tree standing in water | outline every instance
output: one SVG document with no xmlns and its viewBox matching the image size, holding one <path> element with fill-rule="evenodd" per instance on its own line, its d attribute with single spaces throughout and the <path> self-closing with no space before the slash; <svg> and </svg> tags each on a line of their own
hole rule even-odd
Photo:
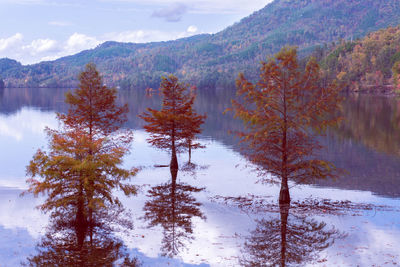
<svg viewBox="0 0 400 267">
<path fill-rule="evenodd" d="M 191 94 L 186 85 L 179 83 L 177 77 L 171 75 L 167 78 L 163 76 L 160 88 L 163 97 L 161 110 L 157 110 L 148 108 L 146 112 L 139 116 L 147 123 L 144 127 L 146 131 L 150 134 L 148 141 L 151 145 L 161 149 L 168 149 L 171 153 L 171 160 L 170 167 L 178 169 L 177 152 L 187 149 L 191 149 L 201 147 L 197 143 L 193 143 L 196 134 L 201 132 L 200 126 L 204 121 L 206 116 L 199 115 L 193 110 L 193 106 L 195 99 L 195 95 Z"/>
<path fill-rule="evenodd" d="M 115 105 L 116 91 L 103 85 L 101 77 L 93 64 L 88 64 L 79 77 L 79 87 L 72 93 L 66 93 L 66 102 L 71 105 L 67 114 L 56 114 L 61 124 L 61 130 L 46 129 L 50 142 L 49 153 L 39 150 L 34 156 L 27 168 L 27 174 L 32 177 L 27 181 L 30 185 L 28 191 L 36 195 L 43 193 L 47 193 L 47 199 L 41 207 L 43 211 L 75 210 L 77 227 L 83 228 L 78 232 L 84 233 L 88 232 L 91 240 L 94 226 L 93 213 L 105 208 L 109 204 L 120 204 L 118 198 L 113 195 L 113 189 L 122 189 L 126 195 L 135 194 L 135 187 L 124 183 L 128 179 L 136 173 L 136 169 L 126 170 L 120 167 L 124 155 L 128 152 L 132 137 L 131 131 L 121 129 L 122 123 L 126 120 L 127 106 L 119 107 Z M 82 236 L 78 243 L 83 242 Z"/>
<path fill-rule="evenodd" d="M 257 165 L 260 171 L 265 171 L 280 179 L 281 185 L 279 200 L 279 204 L 290 204 L 290 198 L 288 180 L 301 181 L 305 179 L 326 178 L 334 175 L 334 166 L 330 163 L 313 157 L 313 153 L 322 147 L 315 138 L 319 134 L 324 132 L 328 126 L 335 125 L 339 119 L 335 114 L 341 99 L 338 89 L 334 84 L 325 88 L 320 86 L 319 66 L 314 59 L 310 59 L 304 71 L 300 71 L 297 59 L 297 52 L 295 48 L 285 47 L 271 59 L 262 63 L 260 79 L 256 84 L 250 83 L 241 73 L 236 82 L 238 89 L 237 93 L 241 100 L 232 100 L 235 117 L 242 119 L 245 124 L 246 131 L 238 133 L 241 141 L 249 145 L 245 151 L 249 159 Z"/>
</svg>

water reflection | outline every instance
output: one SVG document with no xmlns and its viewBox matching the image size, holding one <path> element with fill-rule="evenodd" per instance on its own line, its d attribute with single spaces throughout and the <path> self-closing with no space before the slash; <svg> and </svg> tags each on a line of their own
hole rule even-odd
<svg viewBox="0 0 400 267">
<path fill-rule="evenodd" d="M 400 197 L 400 179 L 398 179 L 400 172 L 400 114 L 400 99 L 374 96 L 360 95 L 358 96 L 348 96 L 343 103 L 342 114 L 344 118 L 343 122 L 339 128 L 321 141 L 322 146 L 329 147 L 323 151 L 326 160 L 333 162 L 336 166 L 349 172 L 348 176 L 334 181 L 317 181 L 317 184 L 326 187 L 334 187 L 343 189 L 362 190 L 370 191 L 383 196 Z M 216 140 L 228 148 L 238 151 L 236 145 L 237 141 L 233 135 L 226 134 L 228 130 L 237 130 L 242 127 L 242 123 L 228 115 L 222 115 L 223 111 L 231 105 L 230 101 L 235 95 L 235 90 L 228 89 L 199 90 L 195 105 L 195 109 L 201 114 L 207 113 L 208 117 L 203 127 L 202 138 Z M 51 110 L 62 112 L 67 109 L 63 102 L 66 89 L 22 88 L 5 88 L 0 103 L 0 113 L 5 114 L 14 113 L 27 106 L 36 108 L 27 110 L 30 112 L 38 108 L 42 110 Z M 133 129 L 140 129 L 144 122 L 136 116 L 148 107 L 156 109 L 160 108 L 160 100 L 157 94 L 150 98 L 146 96 L 145 91 L 136 90 L 119 91 L 119 104 L 130 103 L 127 126 Z M 18 144 L 9 142 L 5 136 L 3 146 L 5 151 L 15 151 Z M 19 150 L 17 155 L 31 155 L 31 144 L 24 144 Z M 18 127 L 32 120 L 29 115 L 24 113 L 25 118 L 19 118 Z M 6 163 L 4 167 L 16 170 L 23 170 L 26 162 L 21 167 Z M 7 161 L 21 162 L 20 156 L 16 156 L 11 160 L 7 154 L 2 157 Z M 4 120 L 2 125 L 13 126 L 4 116 L 0 116 L 0 120 Z M 0 134 L 6 129 L 0 125 Z M 3 178 L 7 179 L 11 175 L 7 173 Z"/>
<path fill-rule="evenodd" d="M 1 91 L 0 104 L 0 113 L 10 114 L 14 113 L 18 111 L 24 107 L 31 107 L 38 108 L 42 110 L 54 110 L 59 112 L 63 112 L 67 110 L 67 106 L 64 101 L 64 95 L 67 89 L 46 88 L 6 88 Z"/>
<path fill-rule="evenodd" d="M 149 227 L 153 227 L 159 225 L 163 228 L 163 236 L 161 250 L 163 256 L 173 257 L 179 254 L 180 250 L 185 247 L 185 243 L 193 240 L 193 225 L 192 221 L 195 216 L 204 220 L 206 219 L 200 208 L 201 205 L 192 194 L 200 192 L 205 188 L 197 188 L 185 183 L 180 183 L 177 178 L 178 173 L 178 169 L 170 168 L 171 178 L 169 182 L 152 187 L 148 192 L 149 199 L 145 204 L 143 208 L 145 212 L 144 219 L 148 221 Z"/>
<path fill-rule="evenodd" d="M 280 218 L 272 219 L 266 219 L 256 220 L 257 224 L 256 229 L 252 231 L 250 236 L 246 238 L 243 251 L 243 255 L 240 261 L 241 265 L 246 266 L 280 266 L 303 265 L 308 262 L 311 262 L 319 258 L 319 253 L 333 244 L 336 239 L 346 236 L 333 227 L 329 229 L 325 222 L 320 222 L 314 219 L 288 213 L 291 208 L 287 205 L 280 205 Z"/>
<path fill-rule="evenodd" d="M 119 206 L 114 206 L 100 212 L 95 212 L 93 228 L 90 231 L 92 235 L 89 235 L 88 222 L 87 218 L 82 218 L 76 210 L 65 210 L 54 212 L 51 216 L 51 220 L 46 233 L 36 248 L 38 253 L 28 258 L 24 265 L 27 266 L 140 266 L 136 258 L 130 258 L 126 248 L 121 240 L 114 235 L 116 228 L 132 228 L 130 220 L 122 217 L 123 211 Z"/>
<path fill-rule="evenodd" d="M 168 218 L 177 217 L 179 208 L 172 206 L 171 195 L 183 199 L 182 194 L 194 199 L 196 190 L 186 190 L 177 177 L 173 187 L 173 177 L 168 178 L 169 182 L 159 184 L 165 176 L 149 169 L 139 174 L 136 180 L 139 185 L 150 183 L 154 190 L 154 198 L 149 192 L 150 202 L 158 196 L 161 204 L 154 204 L 153 209 L 160 211 L 152 217 L 156 225 L 164 230 L 163 224 L 168 226 L 166 233 L 175 228 L 175 236 L 165 238 L 165 242 L 181 251 L 179 256 L 184 259 L 162 259 L 154 249 L 159 244 L 157 231 L 139 228 L 135 228 L 135 238 L 123 236 L 126 245 L 137 248 L 139 254 L 134 252 L 146 266 L 167 266 L 167 262 L 174 262 L 168 266 L 186 266 L 182 262 L 202 264 L 208 263 L 212 266 L 238 266 L 237 257 L 242 246 L 238 249 L 235 233 L 241 234 L 253 227 L 247 215 L 210 201 L 215 195 L 232 196 L 242 195 L 244 191 L 258 195 L 273 195 L 276 189 L 252 183 L 258 178 L 242 166 L 234 167 L 244 162 L 240 154 L 234 152 L 236 139 L 226 132 L 241 126 L 241 122 L 235 121 L 231 117 L 222 115 L 222 111 L 229 106 L 232 92 L 228 90 L 199 91 L 195 109 L 202 113 L 208 112 L 209 116 L 204 127 L 203 136 L 210 145 L 195 158 L 202 164 L 209 164 L 209 170 L 196 172 L 202 178 L 197 184 L 198 188 L 207 185 L 207 191 L 192 201 L 201 205 L 194 205 L 195 215 L 180 215 L 188 221 L 192 232 L 186 232 L 184 224 L 175 223 L 174 227 Z M 58 127 L 52 112 L 44 112 L 40 110 L 63 111 L 64 89 L 6 89 L 0 103 L 0 125 L 15 126 L 23 133 L 21 141 L 3 134 L 0 139 L 3 150 L 0 180 L 2 201 L 0 233 L 3 239 L 0 255 L 1 262 L 7 266 L 18 266 L 20 261 L 33 251 L 33 245 L 47 218 L 33 212 L 33 203 L 41 201 L 18 197 L 20 191 L 14 191 L 11 187 L 25 188 L 24 170 L 35 149 L 46 142 L 41 129 L 36 133 L 40 121 L 54 128 Z M 400 162 L 398 156 L 381 150 L 377 152 L 364 141 L 366 136 L 371 136 L 369 140 L 377 140 L 382 137 L 386 147 L 398 147 L 397 141 L 383 136 L 397 136 L 396 129 L 389 127 L 387 116 L 392 113 L 398 100 L 385 97 L 376 109 L 372 98 L 360 97 L 356 99 L 348 98 L 344 112 L 347 121 L 363 124 L 365 131 L 352 129 L 349 124 L 324 140 L 328 147 L 326 156 L 339 167 L 349 171 L 348 177 L 334 181 L 318 182 L 325 188 L 305 187 L 295 188 L 295 196 L 301 199 L 310 195 L 335 199 L 384 203 L 398 207 L 398 201 L 372 196 L 367 192 L 331 190 L 330 187 L 370 191 L 386 196 L 400 196 Z M 338 266 L 370 265 L 374 263 L 399 262 L 399 212 L 386 212 L 373 211 L 363 216 L 327 216 L 325 221 L 349 232 L 349 237 L 324 250 L 322 254 L 327 255 L 328 263 L 339 261 Z M 47 233 L 38 246 L 36 253 L 29 257 L 31 266 L 39 265 L 40 257 L 48 258 L 58 256 L 54 261 L 45 266 L 54 266 L 57 261 L 65 260 L 65 266 L 80 266 L 70 259 L 68 263 L 65 258 L 76 250 L 77 240 L 76 226 L 70 223 L 62 229 L 52 220 Z M 119 91 L 120 103 L 130 102 L 129 127 L 139 129 L 141 121 L 135 116 L 149 106 L 158 109 L 159 99 L 146 97 L 139 91 Z M 146 146 L 146 136 L 137 130 L 129 164 L 146 165 L 167 161 L 167 156 Z M 122 263 L 126 256 L 114 257 L 117 252 L 122 256 L 126 251 L 121 240 L 116 237 L 109 228 L 97 229 L 92 244 L 98 244 L 97 248 L 109 249 L 110 261 L 115 260 L 114 266 Z M 273 230 L 277 239 L 275 254 L 279 266 L 281 257 L 281 219 L 275 220 L 272 228 L 270 219 L 259 220 L 253 235 L 259 229 L 259 241 L 266 240 L 264 233 Z M 287 216 L 286 236 L 290 235 L 290 224 L 302 225 L 303 218 L 296 218 L 292 213 Z M 134 212 L 142 210 L 144 201 L 140 196 L 127 202 Z M 297 264 L 288 260 L 291 238 L 286 239 L 286 265 Z M 89 252 L 90 240 L 86 234 L 82 246 Z M 250 251 L 243 249 L 243 261 L 252 259 Z M 263 262 L 257 262 L 262 256 L 253 257 L 255 266 L 262 266 Z M 101 251 L 92 247 L 91 253 L 101 256 Z M 23 236 L 19 233 L 19 229 L 29 229 Z M 169 249 L 163 242 L 163 249 L 166 256 Z M 176 246 L 178 240 L 188 248 Z M 177 238 L 178 232 L 183 232 L 183 237 Z M 250 245 L 252 240 L 250 235 L 246 242 Z M 191 201 L 180 203 L 183 207 Z M 368 106 L 375 111 L 368 113 Z M 196 180 L 190 180 L 189 184 L 195 184 Z M 207 215 L 207 223 L 201 221 Z M 364 120 L 357 121 L 364 114 Z M 376 116 L 369 121 L 368 116 Z M 324 230 L 330 230 L 329 226 L 325 226 Z M 387 103 L 390 108 L 383 108 Z M 359 253 L 360 247 L 365 249 Z"/>
<path fill-rule="evenodd" d="M 345 117 L 345 121 L 341 125 L 336 134 L 344 139 L 349 139 L 363 144 L 368 147 L 380 152 L 400 156 L 400 99 L 393 97 L 387 97 L 355 95 L 356 96 L 348 97 L 347 101 L 342 104 L 342 112 Z"/>
<path fill-rule="evenodd" d="M 400 98 L 363 95 L 349 95 L 343 103 L 342 108 L 343 123 L 336 133 L 343 138 L 362 143 L 367 146 L 381 152 L 399 155 L 400 121 Z M 198 90 L 195 108 L 200 114 L 209 114 L 204 127 L 203 136 L 209 136 L 228 145 L 232 145 L 236 142 L 234 138 L 226 134 L 227 130 L 241 129 L 242 123 L 232 119 L 231 116 L 222 114 L 225 109 L 231 106 L 231 99 L 235 97 L 235 89 L 220 89 Z M 14 113 L 25 107 L 32 107 L 60 112 L 66 111 L 67 106 L 64 102 L 64 94 L 69 89 L 43 88 L 6 88 L 0 91 L 0 113 L 7 114 Z M 143 126 L 143 121 L 136 116 L 141 113 L 148 107 L 156 109 L 160 107 L 160 97 L 156 94 L 152 97 L 146 97 L 146 90 L 128 90 L 119 92 L 119 103 L 130 103 L 128 118 L 128 126 L 135 129 Z"/>
</svg>

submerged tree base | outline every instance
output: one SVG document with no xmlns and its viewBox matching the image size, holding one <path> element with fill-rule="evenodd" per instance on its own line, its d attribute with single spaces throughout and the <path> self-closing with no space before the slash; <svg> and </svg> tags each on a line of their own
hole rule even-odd
<svg viewBox="0 0 400 267">
<path fill-rule="evenodd" d="M 179 167 L 177 159 L 176 153 L 172 153 L 171 161 L 170 164 L 170 168 L 172 169 L 176 169 L 177 171 Z"/>
<path fill-rule="evenodd" d="M 289 189 L 287 188 L 281 188 L 279 198 L 279 204 L 282 205 L 290 205 L 291 200 L 290 197 Z"/>
</svg>

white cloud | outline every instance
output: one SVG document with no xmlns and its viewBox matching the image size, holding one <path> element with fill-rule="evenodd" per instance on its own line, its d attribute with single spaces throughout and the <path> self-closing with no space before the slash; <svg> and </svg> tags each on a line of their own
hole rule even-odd
<svg viewBox="0 0 400 267">
<path fill-rule="evenodd" d="M 18 141 L 22 140 L 23 135 L 22 134 L 22 133 L 14 128 L 11 127 L 7 124 L 2 121 L 0 121 L 0 136 L 12 137 L 13 138 Z"/>
<path fill-rule="evenodd" d="M 74 54 L 83 50 L 93 48 L 103 41 L 90 36 L 77 33 L 72 34 L 66 41 L 62 42 L 46 38 L 47 39 L 36 39 L 28 43 L 19 32 L 14 35 L 7 38 L 0 39 L 0 58 L 5 57 L 15 59 L 25 64 L 30 64 L 46 60 L 52 60 L 64 56 Z"/>
<path fill-rule="evenodd" d="M 45 113 L 34 110 L 24 108 L 16 113 L 10 116 L 0 115 L 0 137 L 4 139 L 5 138 L 9 138 L 13 139 L 17 141 L 21 141 L 28 136 L 36 135 L 37 136 L 42 136 L 45 128 L 47 126 L 51 128 L 57 128 L 57 123 L 55 119 L 55 115 L 52 113 Z"/>
<path fill-rule="evenodd" d="M 33 62 L 45 61 L 49 61 L 57 59 L 61 57 L 75 54 L 85 50 L 94 48 L 101 43 L 105 41 L 94 37 L 83 34 L 77 33 L 73 33 L 67 40 L 52 47 L 51 51 L 47 51 L 50 53 L 44 53 L 38 58 Z"/>
<path fill-rule="evenodd" d="M 27 195 L 22 198 L 20 196 L 21 190 L 9 189 L 9 190 L 1 188 L 2 190 L 0 197 L 0 226 L 9 229 L 17 230 L 26 229 L 32 238 L 38 238 L 44 234 L 44 230 L 48 220 L 48 215 L 44 214 L 39 210 L 34 208 L 43 202 L 43 197 L 36 198 L 31 195 Z M 2 241 L 9 239 L 11 242 L 13 236 L 6 235 Z M 19 242 L 18 246 L 23 247 L 25 244 Z"/>
<path fill-rule="evenodd" d="M 39 36 L 27 39 L 28 34 L 17 33 L 11 36 L 0 36 L 0 58 L 5 57 L 15 59 L 24 64 L 30 64 L 39 62 L 45 60 L 53 60 L 65 56 L 74 54 L 86 49 L 90 49 L 95 47 L 105 41 L 133 42 L 138 43 L 164 41 L 187 37 L 195 34 L 202 33 L 195 25 L 185 24 L 186 30 L 182 30 L 183 25 L 178 23 L 179 29 L 173 28 L 163 30 L 159 30 L 156 18 L 151 19 L 153 23 L 146 24 L 151 29 L 134 29 L 125 31 L 111 30 L 108 32 L 99 32 L 95 34 L 88 33 L 84 34 L 78 28 L 79 24 L 72 19 L 54 16 L 52 18 L 43 22 L 52 30 L 56 27 L 60 27 L 73 26 L 75 33 L 71 35 L 65 35 L 67 31 L 63 32 L 64 36 L 63 39 L 55 39 L 56 37 L 43 33 Z M 159 17 L 168 21 L 179 21 L 186 13 L 221 14 L 234 14 L 239 17 L 247 15 L 251 12 L 261 8 L 273 0 L 226 0 L 222 1 L 208 0 L 149 0 L 145 1 L 139 0 L 95 0 L 87 2 L 83 2 L 76 0 L 72 0 L 65 2 L 54 0 L 0 0 L 0 3 L 4 2 L 16 4 L 24 4 L 44 6 L 72 6 L 82 4 L 93 8 L 93 12 L 110 8 L 113 10 L 122 9 L 127 10 L 133 7 L 137 8 L 136 12 L 140 11 L 148 15 L 153 13 L 153 17 Z M 105 6 L 102 2 L 108 2 Z M 92 7 L 96 4 L 96 8 Z M 15 32 L 21 31 L 17 29 Z M 190 23 L 197 23 L 193 21 Z"/>
<path fill-rule="evenodd" d="M 198 29 L 196 26 L 192 25 L 188 27 L 187 32 L 190 33 L 195 33 L 199 30 Z"/>
<path fill-rule="evenodd" d="M 24 40 L 22 34 L 18 33 L 8 38 L 0 39 L 0 58 L 5 57 L 15 59 L 24 64 L 32 64 L 37 62 L 54 60 L 61 57 L 75 54 L 84 50 L 91 49 L 106 41 L 129 42 L 138 43 L 155 42 L 173 40 L 190 36 L 199 33 L 198 28 L 193 25 L 188 27 L 186 31 L 170 31 L 148 30 L 138 30 L 119 32 L 108 33 L 98 37 L 85 35 L 80 33 L 75 33 L 69 36 L 67 40 L 63 41 L 58 41 L 51 39 L 36 39 L 28 43 Z"/>
<path fill-rule="evenodd" d="M 22 34 L 18 33 L 16 33 L 16 34 L 10 37 L 6 38 L 0 39 L 0 52 L 3 51 L 4 51 L 16 45 L 21 42 L 23 38 Z"/>
<path fill-rule="evenodd" d="M 91 37 L 84 34 L 75 33 L 70 36 L 66 42 L 66 44 L 64 47 L 64 51 L 68 53 L 76 53 L 86 49 L 93 48 L 95 47 L 103 41 L 98 41 L 95 37 Z"/>
<path fill-rule="evenodd" d="M 47 39 L 38 39 L 33 41 L 32 40 L 31 44 L 23 46 L 22 49 L 28 51 L 31 55 L 35 55 L 46 52 L 50 51 L 54 51 L 57 50 L 57 43 L 55 40 Z"/>
<path fill-rule="evenodd" d="M 171 31 L 149 30 L 136 30 L 120 32 L 113 32 L 105 34 L 101 36 L 91 36 L 80 33 L 75 33 L 71 35 L 64 41 L 58 41 L 47 38 L 36 39 L 29 42 L 24 39 L 21 33 L 17 33 L 10 37 L 0 39 L 0 58 L 6 57 L 18 60 L 23 64 L 32 64 L 37 62 L 54 60 L 61 57 L 75 54 L 84 50 L 91 49 L 106 41 L 130 42 L 137 43 L 155 42 L 173 40 L 191 36 L 195 34 L 201 33 L 195 25 L 190 25 L 186 31 Z"/>
<path fill-rule="evenodd" d="M 133 42 L 137 43 L 144 42 L 148 42 L 155 35 L 161 32 L 155 31 L 151 32 L 149 31 L 137 30 L 135 31 L 127 31 L 121 32 L 109 33 L 104 36 L 106 40 L 111 40 L 119 42 Z M 163 39 L 161 35 L 158 35 L 158 36 L 156 41 L 162 41 L 159 39 Z"/>
</svg>

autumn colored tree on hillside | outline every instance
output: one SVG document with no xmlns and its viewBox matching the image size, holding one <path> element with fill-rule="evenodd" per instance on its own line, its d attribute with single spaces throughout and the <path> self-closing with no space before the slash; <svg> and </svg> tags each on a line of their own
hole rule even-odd
<svg viewBox="0 0 400 267">
<path fill-rule="evenodd" d="M 297 52 L 295 48 L 285 47 L 271 59 L 262 63 L 260 79 L 256 84 L 250 83 L 241 73 L 236 81 L 238 89 L 237 93 L 241 98 L 232 101 L 235 117 L 242 119 L 247 130 L 239 133 L 240 140 L 248 145 L 245 151 L 249 159 L 257 165 L 260 171 L 265 171 L 280 179 L 281 185 L 279 203 L 284 204 L 290 203 L 288 180 L 292 179 L 297 182 L 306 179 L 324 178 L 333 176 L 334 166 L 330 163 L 313 157 L 315 152 L 321 148 L 315 137 L 329 126 L 337 123 L 339 119 L 335 114 L 341 98 L 335 85 L 324 88 L 320 88 L 319 75 L 319 66 L 313 58 L 309 61 L 304 71 L 299 70 L 297 58 Z"/>
<path fill-rule="evenodd" d="M 78 89 L 66 95 L 66 102 L 70 104 L 70 108 L 67 114 L 56 114 L 61 124 L 61 130 L 45 129 L 50 141 L 48 153 L 39 149 L 27 167 L 27 174 L 31 177 L 28 181 L 29 191 L 35 195 L 42 193 L 47 195 L 47 200 L 40 206 L 43 211 L 59 212 L 71 209 L 75 211 L 76 224 L 83 229 L 79 232 L 88 232 L 91 240 L 93 235 L 94 223 L 93 214 L 106 208 L 108 204 L 115 204 L 120 205 L 118 198 L 113 195 L 113 190 L 120 189 L 127 195 L 135 194 L 135 187 L 124 182 L 136 173 L 136 169 L 126 170 L 120 167 L 123 157 L 129 150 L 129 145 L 132 140 L 132 132 L 121 129 L 121 125 L 125 120 L 125 115 L 128 107 L 119 107 L 115 106 L 116 90 L 103 86 L 101 77 L 93 64 L 88 64 L 79 77 L 80 83 Z M 83 245 L 83 239 L 78 242 Z"/>
<path fill-rule="evenodd" d="M 161 110 L 157 110 L 148 108 L 146 112 L 139 116 L 147 123 L 144 127 L 150 135 L 148 142 L 157 148 L 169 150 L 171 153 L 171 168 L 178 168 L 176 153 L 188 149 L 191 153 L 191 149 L 202 147 L 198 143 L 194 143 L 194 139 L 197 134 L 201 132 L 200 126 L 205 120 L 206 115 L 199 115 L 194 111 L 193 106 L 195 99 L 195 95 L 190 93 L 186 85 L 178 82 L 178 78 L 172 75 L 167 78 L 163 76 L 160 88 L 163 97 Z"/>
<path fill-rule="evenodd" d="M 396 61 L 393 65 L 392 70 L 393 76 L 392 74 L 393 84 L 395 92 L 400 92 L 400 61 Z"/>
<path fill-rule="evenodd" d="M 321 64 L 325 70 L 326 77 L 330 79 L 336 78 L 342 87 L 351 91 L 368 90 L 391 90 L 393 81 L 395 87 L 397 86 L 395 65 L 400 59 L 400 27 L 396 26 L 378 30 L 370 33 L 362 39 L 358 39 L 354 41 L 346 41 L 342 40 L 338 46 L 334 49 L 323 59 Z"/>
</svg>

